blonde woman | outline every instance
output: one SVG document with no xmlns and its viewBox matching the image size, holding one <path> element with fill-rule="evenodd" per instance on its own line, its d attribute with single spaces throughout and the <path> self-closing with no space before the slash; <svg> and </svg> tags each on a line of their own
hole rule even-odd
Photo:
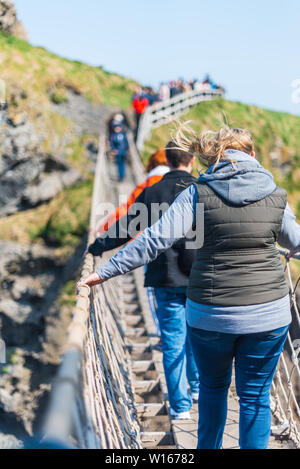
<svg viewBox="0 0 300 469">
<path fill-rule="evenodd" d="M 269 399 L 270 388 L 279 357 L 284 345 L 291 319 L 289 294 L 276 242 L 293 251 L 300 251 L 300 227 L 287 203 L 286 192 L 275 184 L 271 173 L 264 169 L 255 158 L 254 143 L 251 135 L 247 130 L 224 128 L 217 133 L 207 132 L 197 135 L 188 128 L 180 128 L 173 144 L 198 157 L 208 170 L 199 177 L 197 183 L 184 190 L 160 220 L 93 274 L 78 284 L 95 285 L 117 275 L 123 274 L 151 261 L 180 238 L 185 237 L 190 229 L 196 222 L 196 203 L 204 203 L 204 245 L 197 253 L 190 277 L 187 293 L 187 321 L 189 333 L 200 376 L 199 407 L 198 449 L 217 449 L 221 447 L 227 412 L 227 395 L 231 380 L 233 361 L 235 366 L 236 388 L 240 405 L 240 428 L 239 443 L 241 448 L 267 449 L 270 434 L 271 418 Z"/>
</svg>

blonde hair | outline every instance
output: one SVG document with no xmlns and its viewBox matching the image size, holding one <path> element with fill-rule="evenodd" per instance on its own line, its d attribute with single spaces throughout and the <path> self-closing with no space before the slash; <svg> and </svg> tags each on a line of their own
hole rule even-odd
<svg viewBox="0 0 300 469">
<path fill-rule="evenodd" d="M 190 153 L 197 157 L 204 166 L 208 167 L 215 165 L 213 172 L 218 163 L 222 160 L 230 161 L 233 165 L 235 161 L 225 154 L 225 151 L 229 149 L 238 150 L 250 154 L 254 151 L 254 142 L 251 134 L 247 129 L 232 128 L 225 126 L 221 128 L 218 132 L 208 131 L 204 131 L 199 134 L 196 133 L 187 123 L 177 122 L 177 128 L 173 136 L 173 140 L 176 146 L 180 149 Z"/>
</svg>

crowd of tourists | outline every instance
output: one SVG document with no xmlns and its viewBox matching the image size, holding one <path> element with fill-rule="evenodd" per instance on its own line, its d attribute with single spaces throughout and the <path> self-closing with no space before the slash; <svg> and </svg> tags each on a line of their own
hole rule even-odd
<svg viewBox="0 0 300 469">
<path fill-rule="evenodd" d="M 275 370 L 286 339 L 291 319 L 289 292 L 276 243 L 293 252 L 300 251 L 300 227 L 288 203 L 286 191 L 275 184 L 272 174 L 259 163 L 255 156 L 255 143 L 249 130 L 225 127 L 216 133 L 204 131 L 198 135 L 187 127 L 181 128 L 179 123 L 178 132 L 167 145 L 150 157 L 145 181 L 136 188 L 126 203 L 120 206 L 98 229 L 98 236 L 87 250 L 94 256 L 100 256 L 105 252 L 118 248 L 131 241 L 94 273 L 80 281 L 78 285 L 98 285 L 116 276 L 125 274 L 140 266 L 145 266 L 145 286 L 148 292 L 149 303 L 161 341 L 164 367 L 172 418 L 189 420 L 192 404 L 197 401 L 199 409 L 198 449 L 221 449 L 227 413 L 227 399 L 234 365 L 236 388 L 240 406 L 239 439 L 240 447 L 246 449 L 267 449 L 271 428 L 270 389 Z M 137 206 L 146 208 L 147 217 L 139 222 L 137 237 L 129 228 L 138 215 Z M 192 174 L 196 157 L 207 168 L 197 179 Z M 195 238 L 203 230 L 202 244 L 195 243 Z"/>
<path fill-rule="evenodd" d="M 138 127 L 140 118 L 145 111 L 147 107 L 152 105 L 158 102 L 162 102 L 170 99 L 182 93 L 195 90 L 203 92 L 218 91 L 225 92 L 224 87 L 214 82 L 208 74 L 202 81 L 196 78 L 188 80 L 181 78 L 167 82 L 161 82 L 158 90 L 156 92 L 151 86 L 141 87 L 137 88 L 132 98 L 132 105 L 136 113 L 137 127 Z"/>
<path fill-rule="evenodd" d="M 129 126 L 125 115 L 121 113 L 117 113 L 109 120 L 108 125 L 108 145 L 111 155 L 115 158 L 118 174 L 119 183 L 125 179 L 127 161 L 129 146 L 127 135 L 127 131 Z"/>
</svg>

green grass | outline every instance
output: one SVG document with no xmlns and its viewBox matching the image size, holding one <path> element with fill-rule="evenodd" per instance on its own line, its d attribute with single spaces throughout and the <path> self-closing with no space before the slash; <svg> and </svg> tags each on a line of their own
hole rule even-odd
<svg viewBox="0 0 300 469">
<path fill-rule="evenodd" d="M 89 171 L 91 163 L 87 155 L 86 145 L 90 142 L 98 143 L 98 136 L 89 136 L 75 137 L 73 131 L 73 123 L 56 112 L 53 103 L 58 105 L 67 101 L 69 90 L 81 95 L 94 105 L 100 104 L 125 109 L 130 107 L 132 95 L 137 85 L 134 81 L 105 70 L 101 66 L 93 67 L 78 61 L 72 61 L 56 55 L 41 47 L 34 47 L 27 42 L 0 32 L 0 41 L 1 79 L 5 80 L 7 88 L 8 114 L 12 121 L 25 111 L 35 128 L 42 131 L 43 139 L 39 151 L 47 153 L 65 153 L 69 163 L 81 172 L 84 180 L 74 186 L 63 191 L 49 202 L 33 209 L 18 213 L 0 220 L 0 240 L 7 240 L 27 244 L 39 243 L 55 247 L 57 254 L 67 260 L 74 252 L 89 227 L 89 221 L 93 183 L 93 178 Z M 63 286 L 59 302 L 62 307 L 71 307 L 75 302 L 75 280 L 71 280 Z M 69 134 L 73 141 L 66 146 L 64 136 Z M 7 367 L 2 369 L 3 374 L 8 371 Z"/>
<path fill-rule="evenodd" d="M 49 205 L 48 218 L 41 223 L 30 228 L 30 237 L 32 242 L 42 240 L 48 245 L 58 247 L 76 247 L 87 230 L 89 225 L 89 219 L 93 182 L 92 178 L 91 178 L 61 192 L 59 196 L 54 199 Z"/>
<path fill-rule="evenodd" d="M 42 131 L 43 140 L 38 150 L 47 153 L 65 153 L 69 163 L 82 173 L 84 181 L 62 192 L 50 202 L 36 208 L 0 220 L 0 239 L 28 243 L 40 242 L 63 248 L 69 247 L 71 253 L 89 227 L 89 215 L 93 182 L 89 169 L 91 164 L 87 155 L 86 144 L 98 136 L 84 136 L 79 138 L 74 136 L 72 122 L 55 111 L 51 103 L 59 104 L 67 101 L 69 90 L 81 95 L 93 103 L 126 108 L 130 106 L 131 96 L 137 85 L 134 81 L 105 70 L 101 66 L 93 67 L 79 61 L 72 61 L 56 55 L 41 47 L 34 47 L 27 42 L 0 32 L 1 79 L 5 80 L 7 86 L 8 116 L 13 120 L 25 111 L 36 128 Z M 64 136 L 72 136 L 72 143 L 66 146 Z"/>
<path fill-rule="evenodd" d="M 56 89 L 51 95 L 51 101 L 55 104 L 60 104 L 68 101 L 68 97 L 65 89 Z"/>
<path fill-rule="evenodd" d="M 264 159 L 269 163 L 271 151 L 278 147 L 283 161 L 292 159 L 296 162 L 300 162 L 300 117 L 285 113 L 266 110 L 255 106 L 246 105 L 239 102 L 232 102 L 221 99 L 201 103 L 193 108 L 186 114 L 181 119 L 191 121 L 195 130 L 209 129 L 218 130 L 224 121 L 223 115 L 225 114 L 231 126 L 236 127 L 248 128 L 252 132 L 255 142 L 257 153 L 260 159 Z M 146 161 L 151 152 L 155 150 L 158 146 L 166 144 L 170 137 L 170 132 L 174 125 L 169 124 L 153 131 L 151 140 L 146 145 L 143 157 Z"/>
<path fill-rule="evenodd" d="M 64 285 L 61 291 L 59 302 L 60 306 L 73 306 L 75 303 L 76 295 L 75 290 L 76 292 L 76 282 L 75 280 L 71 280 L 64 284 Z"/>
</svg>

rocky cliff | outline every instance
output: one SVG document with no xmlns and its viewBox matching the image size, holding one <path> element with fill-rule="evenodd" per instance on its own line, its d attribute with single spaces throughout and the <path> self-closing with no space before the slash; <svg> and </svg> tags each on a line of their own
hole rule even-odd
<svg viewBox="0 0 300 469">
<path fill-rule="evenodd" d="M 22 24 L 18 19 L 16 10 L 13 2 L 6 0 L 0 0 L 0 30 L 24 40 L 28 40 L 28 35 L 26 30 Z"/>
<path fill-rule="evenodd" d="M 28 117 L 27 112 L 16 113 L 11 110 L 11 102 L 8 102 L 8 113 L 3 112 L 4 116 L 0 132 L 0 152 L 1 156 L 0 165 L 0 218 L 35 206 L 39 204 L 50 200 L 63 189 L 74 184 L 80 180 L 81 176 L 79 172 L 68 164 L 63 154 L 60 155 L 42 152 L 40 149 L 43 142 L 43 134 L 38 132 Z M 72 140 L 70 134 L 66 139 L 66 144 Z"/>
</svg>

